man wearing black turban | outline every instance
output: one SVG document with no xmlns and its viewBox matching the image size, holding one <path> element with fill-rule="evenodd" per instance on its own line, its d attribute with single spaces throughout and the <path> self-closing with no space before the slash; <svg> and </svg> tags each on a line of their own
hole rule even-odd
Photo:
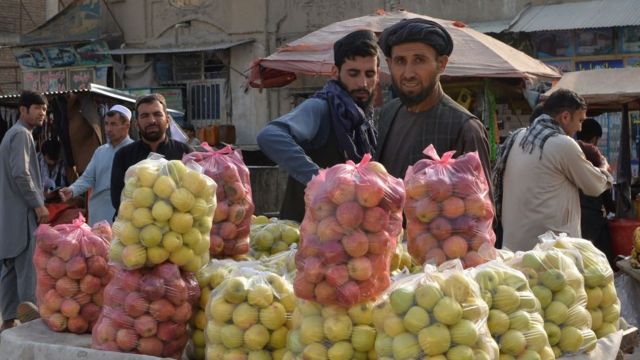
<svg viewBox="0 0 640 360">
<path fill-rule="evenodd" d="M 453 49 L 453 41 L 446 29 L 436 22 L 420 18 L 414 18 L 401 21 L 385 29 L 381 35 L 378 43 L 384 54 L 390 71 L 394 90 L 398 97 L 381 108 L 378 128 L 379 134 L 376 156 L 392 175 L 403 178 L 408 167 L 424 157 L 422 151 L 432 143 L 439 154 L 455 149 L 457 155 L 478 150 L 487 179 L 490 179 L 489 147 L 487 132 L 482 123 L 472 114 L 453 100 L 443 92 L 439 79 L 445 69 Z"/>
<path fill-rule="evenodd" d="M 257 142 L 263 153 L 276 163 L 289 174 L 283 202 L 280 211 L 280 218 L 301 222 L 304 216 L 304 192 L 306 185 L 319 170 L 350 160 L 360 162 L 365 154 L 373 154 L 376 147 L 376 133 L 373 123 L 373 105 L 374 91 L 378 83 L 379 60 L 375 34 L 368 30 L 357 30 L 336 41 L 334 45 L 334 79 L 328 81 L 322 89 L 299 105 L 289 113 L 271 122 L 258 134 Z"/>
</svg>

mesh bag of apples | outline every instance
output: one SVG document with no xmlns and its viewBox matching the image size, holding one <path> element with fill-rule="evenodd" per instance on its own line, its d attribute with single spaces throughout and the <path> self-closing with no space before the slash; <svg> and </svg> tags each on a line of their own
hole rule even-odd
<svg viewBox="0 0 640 360">
<path fill-rule="evenodd" d="M 114 240 L 109 250 L 109 259 L 129 270 L 145 267 L 153 267 L 168 260 L 187 271 L 195 272 L 209 262 L 209 236 L 216 204 L 216 183 L 201 172 L 202 168 L 192 161 L 187 165 L 177 160 L 168 161 L 157 154 L 152 153 L 149 157 L 130 167 L 125 174 L 125 184 L 117 217 L 113 225 Z"/>
<path fill-rule="evenodd" d="M 440 158 L 432 144 L 422 152 L 430 158 L 420 160 L 408 168 L 404 179 L 407 197 L 407 202 L 405 208 L 408 250 L 419 265 L 430 261 L 437 265 L 449 259 L 460 258 L 466 268 L 474 266 L 496 257 L 492 250 L 495 242 L 495 235 L 492 229 L 492 222 L 494 214 L 489 192 L 489 187 L 477 152 L 466 153 L 453 160 L 454 152 L 447 152 Z"/>
<path fill-rule="evenodd" d="M 107 253 L 111 236 L 110 225 L 105 221 L 96 223 L 93 228 L 88 226 L 81 215 L 70 224 L 57 225 L 53 227 L 42 223 L 35 231 L 36 243 L 33 259 L 37 277 L 36 298 L 41 317 L 50 329 L 61 332 L 66 331 L 80 334 L 90 332 L 98 317 L 103 300 L 103 289 L 111 277 L 111 270 L 107 263 Z"/>
<path fill-rule="evenodd" d="M 252 199 L 249 171 L 243 160 L 240 150 L 227 146 L 219 150 L 214 150 L 208 144 L 202 143 L 207 152 L 194 152 L 184 155 L 183 159 L 184 163 L 192 160 L 201 165 L 205 174 L 215 181 L 218 186 L 217 191 L 217 204 L 213 220 L 213 224 L 210 235 L 210 253 L 212 257 L 223 258 L 247 254 L 249 250 L 249 238 L 251 219 L 255 209 Z"/>
<path fill-rule="evenodd" d="M 375 298 L 390 285 L 390 259 L 402 228 L 402 210 L 405 195 L 402 181 L 389 175 L 382 164 L 370 160 L 371 156 L 367 153 L 359 165 L 350 161 L 321 171 L 310 181 L 305 190 L 305 216 L 300 228 L 301 244 L 295 258 L 297 271 L 294 283 L 295 294 L 300 298 L 315 301 L 324 305 L 338 305 L 346 307 Z"/>
<path fill-rule="evenodd" d="M 135 270 L 116 269 L 114 276 L 104 290 L 104 302 L 102 312 L 92 332 L 92 348 L 102 350 L 167 357 L 180 359 L 188 340 L 188 324 L 192 314 L 193 305 L 198 301 L 200 289 L 193 273 L 181 272 L 177 265 L 167 262 L 151 268 L 143 268 Z"/>
<path fill-rule="evenodd" d="M 252 224 L 250 234 L 250 243 L 251 247 L 250 256 L 257 259 L 263 257 L 267 257 L 282 252 L 287 251 L 292 244 L 298 244 L 300 236 L 299 229 L 299 224 L 293 221 L 287 220 L 282 220 L 275 218 L 270 218 L 267 223 Z"/>
<path fill-rule="evenodd" d="M 328 305 L 324 306 L 312 301 L 299 299 L 291 319 L 291 329 L 288 334 L 287 345 L 287 352 L 283 359 L 378 359 L 375 351 L 376 331 L 373 325 L 373 302 L 363 302 L 347 308 L 335 305 Z"/>
<path fill-rule="evenodd" d="M 372 316 L 377 335 L 375 342 L 375 348 L 378 359 L 393 359 L 398 360 L 427 358 L 440 356 L 447 359 L 494 359 L 498 357 L 498 346 L 491 336 L 487 327 L 488 308 L 486 303 L 482 300 L 478 286 L 469 275 L 463 271 L 461 263 L 457 260 L 444 264 L 445 268 L 437 271 L 432 265 L 425 265 L 425 272 L 396 278 L 391 287 L 374 307 Z"/>
<path fill-rule="evenodd" d="M 216 289 L 230 274 L 240 263 L 232 259 L 213 259 L 196 273 L 196 279 L 201 291 L 197 306 L 194 310 L 191 321 L 192 326 L 190 335 L 191 337 L 191 346 L 188 347 L 189 358 L 199 360 L 204 360 L 206 352 L 206 344 L 204 331 L 205 331 L 207 322 L 206 313 L 207 305 L 212 291 Z M 249 262 L 242 262 L 242 264 L 249 264 Z"/>
<path fill-rule="evenodd" d="M 619 329 L 620 305 L 614 282 L 614 273 L 604 253 L 595 247 L 591 241 L 583 239 L 568 237 L 565 233 L 557 236 L 549 232 L 540 237 L 541 243 L 535 247 L 543 250 L 552 247 L 559 249 L 573 260 L 584 279 L 584 288 L 587 298 L 586 307 L 591 316 L 591 328 L 596 334 L 597 338 L 601 338 L 615 332 Z"/>
<path fill-rule="evenodd" d="M 527 279 L 521 272 L 514 269 L 499 261 L 495 260 L 467 270 L 479 285 L 482 298 L 489 306 L 488 327 L 492 337 L 499 344 L 501 357 L 512 358 L 551 360 L 555 359 L 555 355 L 549 343 L 541 314 L 540 304 L 529 287 Z"/>
<path fill-rule="evenodd" d="M 525 252 L 517 252 L 513 258 L 509 260 L 508 265 L 522 272 L 525 276 L 533 293 L 540 303 L 544 326 L 548 339 L 556 358 L 566 355 L 589 352 L 595 348 L 597 339 L 595 334 L 591 329 L 591 316 L 587 308 L 587 296 L 584 289 L 584 279 L 572 259 L 557 249 L 551 248 L 545 250 L 535 249 Z"/>
<path fill-rule="evenodd" d="M 227 279 L 213 290 L 206 311 L 207 321 L 205 330 L 207 359 L 220 359 L 224 358 L 239 359 L 255 358 L 262 359 L 281 359 L 286 350 L 289 327 L 289 319 L 295 307 L 296 301 L 291 284 L 282 277 L 267 270 L 254 263 L 251 265 L 241 265 L 234 269 Z"/>
</svg>

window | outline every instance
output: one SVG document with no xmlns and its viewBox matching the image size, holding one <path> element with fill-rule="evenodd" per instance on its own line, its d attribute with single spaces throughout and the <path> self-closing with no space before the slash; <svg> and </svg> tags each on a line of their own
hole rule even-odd
<svg viewBox="0 0 640 360">
<path fill-rule="evenodd" d="M 191 121 L 198 121 L 211 122 L 215 120 L 222 120 L 225 116 L 224 104 L 225 98 L 225 81 L 221 79 L 204 82 L 189 84 L 189 108 L 188 115 Z"/>
<path fill-rule="evenodd" d="M 202 80 L 202 75 L 203 61 L 202 54 L 198 53 L 183 53 L 179 54 L 174 54 L 174 67 L 175 81 L 198 80 Z"/>
</svg>

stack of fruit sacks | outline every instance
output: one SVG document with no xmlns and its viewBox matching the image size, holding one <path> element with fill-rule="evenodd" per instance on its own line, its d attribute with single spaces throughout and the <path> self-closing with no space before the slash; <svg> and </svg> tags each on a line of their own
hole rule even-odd
<svg viewBox="0 0 640 360">
<path fill-rule="evenodd" d="M 448 259 L 460 258 L 465 267 L 475 266 L 495 257 L 492 249 L 495 242 L 495 235 L 492 229 L 493 210 L 489 192 L 489 187 L 477 152 L 467 153 L 453 160 L 454 151 L 445 153 L 441 160 L 433 146 L 429 145 L 423 152 L 431 159 L 423 159 L 408 168 L 404 179 L 407 197 L 407 203 L 404 209 L 407 221 L 407 235 L 409 252 L 419 265 L 429 261 L 439 265 Z"/>
<path fill-rule="evenodd" d="M 207 323 L 205 331 L 206 341 L 206 358 L 210 360 L 215 359 L 281 359 L 286 349 L 287 337 L 290 326 L 288 320 L 295 307 L 296 300 L 290 283 L 280 276 L 265 270 L 258 266 L 238 266 L 211 294 L 207 307 Z"/>
<path fill-rule="evenodd" d="M 540 304 L 532 292 L 525 276 L 520 272 L 496 260 L 494 260 L 468 270 L 480 287 L 481 295 L 489 307 L 488 326 L 491 335 L 500 346 L 500 356 L 527 359 L 554 360 L 555 356 L 547 337 L 544 327 L 544 322 L 540 314 Z"/>
<path fill-rule="evenodd" d="M 589 312 L 586 308 L 587 302 L 583 277 L 570 257 L 564 255 L 561 251 L 552 248 L 543 251 L 534 249 L 526 252 L 519 252 L 509 261 L 508 265 L 522 272 L 527 278 L 529 286 L 541 305 L 544 322 L 544 327 L 556 358 L 564 355 L 589 352 L 596 346 L 596 335 L 591 329 L 591 317 Z"/>
<path fill-rule="evenodd" d="M 254 258 L 258 259 L 264 256 L 270 256 L 288 250 L 291 245 L 299 242 L 300 235 L 299 230 L 299 225 L 295 222 L 287 220 L 280 220 L 276 218 L 270 218 L 267 224 L 251 224 L 250 240 L 251 250 L 250 255 Z"/>
<path fill-rule="evenodd" d="M 373 325 L 373 302 L 365 302 L 346 308 L 334 305 L 323 306 L 315 302 L 304 300 L 299 300 L 292 316 L 291 327 L 287 341 L 287 352 L 282 359 L 377 359 L 375 351 L 376 330 Z"/>
<path fill-rule="evenodd" d="M 209 262 L 209 235 L 216 203 L 216 184 L 208 177 L 201 173 L 201 169 L 196 163 L 189 163 L 189 167 L 177 160 L 168 161 L 155 154 L 132 166 L 127 170 L 117 218 L 113 225 L 114 240 L 109 251 L 110 260 L 130 270 L 145 266 L 152 267 L 162 263 L 167 260 L 178 265 L 186 271 L 195 272 Z"/>
<path fill-rule="evenodd" d="M 481 298 L 478 285 L 462 269 L 462 265 L 457 261 L 445 265 L 455 265 L 443 271 L 438 271 L 431 265 L 425 265 L 425 273 L 417 273 L 398 278 L 394 282 L 392 286 L 373 310 L 373 320 L 377 333 L 375 348 L 378 359 L 419 359 L 439 356 L 448 359 L 494 359 L 498 357 L 498 346 L 492 338 L 487 327 L 488 307 Z"/>
<path fill-rule="evenodd" d="M 402 208 L 404 204 L 404 189 L 402 181 L 389 175 L 384 167 L 378 162 L 369 161 L 371 156 L 367 153 L 357 166 L 352 161 L 323 170 L 309 182 L 305 191 L 305 216 L 300 228 L 302 243 L 296 254 L 296 265 L 297 271 L 294 284 L 295 293 L 300 298 L 318 302 L 324 305 L 337 305 L 345 307 L 373 299 L 384 291 L 390 284 L 390 259 L 402 228 Z"/>
<path fill-rule="evenodd" d="M 563 234 L 556 236 L 549 232 L 540 237 L 544 241 L 536 246 L 542 250 L 552 246 L 561 250 L 573 260 L 584 278 L 584 287 L 587 297 L 586 307 L 591 315 L 591 328 L 596 334 L 599 339 L 619 330 L 620 304 L 614 282 L 614 274 L 604 253 L 597 249 L 591 241 L 577 238 L 571 238 Z"/>
<path fill-rule="evenodd" d="M 233 150 L 230 145 L 220 150 L 213 150 L 208 144 L 202 143 L 207 152 L 194 152 L 184 155 L 183 159 L 185 163 L 192 160 L 201 165 L 206 175 L 215 181 L 218 186 L 217 191 L 217 204 L 210 236 L 211 240 L 209 250 L 212 257 L 222 258 L 243 255 L 249 253 L 249 238 L 251 219 L 255 209 L 252 199 L 249 171 L 243 160 L 240 150 Z"/>
<path fill-rule="evenodd" d="M 193 274 L 187 272 L 181 273 L 177 265 L 167 262 L 152 268 L 143 268 L 136 270 L 117 269 L 112 280 L 104 290 L 104 303 L 102 312 L 92 332 L 92 349 L 168 357 L 180 359 L 188 339 L 187 328 L 192 314 L 193 305 L 198 301 L 200 290 Z"/>
<path fill-rule="evenodd" d="M 41 225 L 35 230 L 36 244 L 33 259 L 37 277 L 36 298 L 40 315 L 49 328 L 55 331 L 67 331 L 80 334 L 90 332 L 98 318 L 103 301 L 103 290 L 113 274 L 107 263 L 107 253 L 111 237 L 109 225 L 106 221 L 95 224 L 92 230 L 85 222 L 81 214 L 72 224 L 63 224 L 52 227 L 45 224 Z"/>
<path fill-rule="evenodd" d="M 233 269 L 237 267 L 239 263 L 232 259 L 213 259 L 196 273 L 196 277 L 200 290 L 200 295 L 198 305 L 193 314 L 191 321 L 192 329 L 191 334 L 192 348 L 189 348 L 189 357 L 192 359 L 201 360 L 205 359 L 206 349 L 206 344 L 204 332 L 207 324 L 206 311 L 208 302 L 212 291 L 216 289 L 229 275 Z"/>
</svg>

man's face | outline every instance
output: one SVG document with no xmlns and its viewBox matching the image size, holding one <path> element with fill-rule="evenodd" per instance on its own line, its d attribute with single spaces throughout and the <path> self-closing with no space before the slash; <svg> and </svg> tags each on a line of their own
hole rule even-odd
<svg viewBox="0 0 640 360">
<path fill-rule="evenodd" d="M 128 121 L 123 118 L 118 114 L 111 116 L 107 116 L 105 119 L 105 131 L 108 138 L 112 145 L 116 145 L 126 138 L 128 134 L 130 125 L 129 121 Z"/>
<path fill-rule="evenodd" d="M 43 104 L 42 105 L 32 104 L 28 109 L 24 106 L 20 106 L 20 114 L 21 118 L 29 127 L 34 128 L 38 126 L 41 126 L 45 119 L 47 109 L 47 105 Z"/>
<path fill-rule="evenodd" d="M 585 119 L 587 110 L 585 109 L 581 109 L 573 112 L 565 111 L 560 114 L 560 123 L 562 128 L 568 136 L 575 136 L 576 132 L 580 131 L 582 127 L 582 123 Z"/>
<path fill-rule="evenodd" d="M 404 105 L 409 106 L 418 105 L 428 98 L 433 92 L 439 80 L 439 76 L 445 69 L 448 59 L 445 55 L 439 56 L 433 47 L 421 42 L 410 42 L 393 46 L 390 57 L 387 61 L 390 71 L 394 88 L 400 99 Z"/>
<path fill-rule="evenodd" d="M 162 104 L 156 101 L 149 103 L 140 103 L 137 109 L 138 117 L 137 125 L 143 139 L 149 142 L 155 142 L 163 138 L 168 127 L 168 119 L 166 113 L 163 109 Z"/>
<path fill-rule="evenodd" d="M 379 80 L 378 73 L 378 65 L 377 56 L 365 57 L 357 56 L 352 59 L 346 59 L 340 68 L 338 74 L 338 80 L 349 93 L 358 106 L 364 109 L 370 104 L 373 99 L 374 93 Z"/>
</svg>

